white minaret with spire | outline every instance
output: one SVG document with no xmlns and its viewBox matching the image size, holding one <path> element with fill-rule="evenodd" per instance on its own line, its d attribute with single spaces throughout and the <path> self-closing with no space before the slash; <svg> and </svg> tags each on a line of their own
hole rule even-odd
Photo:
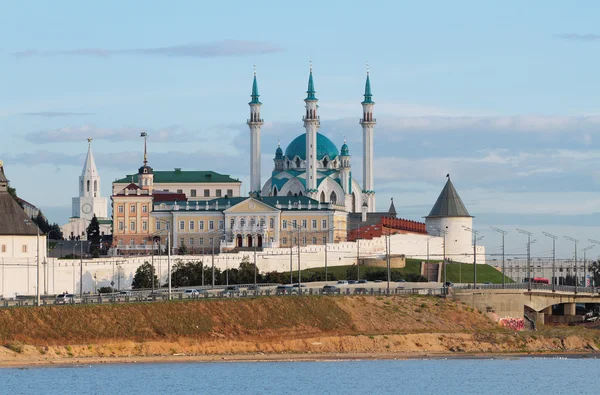
<svg viewBox="0 0 600 395">
<path fill-rule="evenodd" d="M 253 99 L 248 103 L 250 107 L 250 117 L 247 121 L 250 131 L 250 194 L 259 194 L 261 190 L 261 163 L 260 136 L 261 128 L 264 122 L 260 115 L 260 111 L 262 104 L 259 100 L 256 75 L 256 66 L 254 66 L 254 77 L 251 98 Z"/>
<path fill-rule="evenodd" d="M 317 113 L 318 108 L 317 104 L 318 100 L 315 95 L 312 71 L 312 62 L 310 62 L 310 71 L 308 84 L 307 95 L 305 102 L 306 113 L 303 119 L 306 132 L 306 192 L 308 196 L 312 197 L 316 195 L 317 191 L 317 134 L 320 124 L 320 119 Z"/>
<path fill-rule="evenodd" d="M 107 218 L 107 199 L 101 196 L 101 180 L 95 162 L 91 146 L 92 138 L 88 138 L 88 150 L 82 172 L 79 178 L 79 196 L 72 199 L 72 216 L 76 218 L 81 218 L 91 220 L 95 214 L 99 218 Z"/>
<path fill-rule="evenodd" d="M 363 111 L 363 116 L 360 122 L 363 129 L 363 192 L 364 200 L 368 207 L 368 212 L 376 212 L 375 194 L 373 182 L 373 137 L 376 120 L 373 116 L 373 111 L 374 103 L 372 100 L 368 63 L 367 65 L 367 74 L 365 88 L 364 99 L 362 103 Z"/>
</svg>

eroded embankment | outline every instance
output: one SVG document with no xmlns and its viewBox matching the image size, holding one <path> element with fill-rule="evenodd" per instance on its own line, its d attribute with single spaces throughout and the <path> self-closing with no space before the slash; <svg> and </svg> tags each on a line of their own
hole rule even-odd
<svg viewBox="0 0 600 395">
<path fill-rule="evenodd" d="M 486 317 L 462 304 L 437 298 L 406 296 L 383 297 L 369 296 L 347 297 L 274 297 L 251 299 L 209 300 L 93 306 L 87 305 L 5 309 L 0 311 L 0 345 L 0 361 L 7 363 L 48 361 L 78 357 L 103 357 L 148 356 L 183 354 L 190 355 L 216 355 L 276 353 L 420 353 L 469 352 L 473 353 L 591 351 L 596 349 L 596 335 L 582 335 L 580 331 L 527 334 L 514 333 L 500 328 Z"/>
</svg>

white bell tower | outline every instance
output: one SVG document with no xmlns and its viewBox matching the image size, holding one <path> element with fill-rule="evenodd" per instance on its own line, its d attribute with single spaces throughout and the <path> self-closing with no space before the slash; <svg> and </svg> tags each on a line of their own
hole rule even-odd
<svg viewBox="0 0 600 395">
<path fill-rule="evenodd" d="M 92 138 L 88 138 L 88 151 L 82 172 L 79 178 L 79 196 L 74 198 L 72 202 L 72 217 L 91 220 L 95 214 L 97 218 L 107 218 L 107 199 L 101 196 L 101 180 L 98 172 L 96 166 L 91 147 Z"/>
</svg>

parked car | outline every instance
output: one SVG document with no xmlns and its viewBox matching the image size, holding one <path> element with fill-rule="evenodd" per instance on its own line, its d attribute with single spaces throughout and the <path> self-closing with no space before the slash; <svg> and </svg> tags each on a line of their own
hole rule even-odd
<svg viewBox="0 0 600 395">
<path fill-rule="evenodd" d="M 383 281 L 379 279 L 378 279 L 373 282 L 377 283 L 382 283 Z"/>
<path fill-rule="evenodd" d="M 225 297 L 231 297 L 237 295 L 239 295 L 240 291 L 240 290 L 239 286 L 233 285 L 229 285 L 231 286 L 227 286 L 222 292 L 222 296 Z"/>
<path fill-rule="evenodd" d="M 325 285 L 322 289 L 323 294 L 332 294 L 337 293 L 338 289 L 339 288 L 333 285 Z"/>
<path fill-rule="evenodd" d="M 449 281 L 448 280 L 445 284 L 446 287 L 452 287 L 453 285 L 453 283 Z"/>
<path fill-rule="evenodd" d="M 491 285 L 494 283 L 490 282 L 484 282 L 484 285 Z"/>
<path fill-rule="evenodd" d="M 296 283 L 292 285 L 294 286 L 292 287 L 297 288 L 305 288 L 306 286 L 307 285 L 302 283 L 300 284 Z"/>
<path fill-rule="evenodd" d="M 339 280 L 338 279 L 337 284 L 348 284 L 348 281 L 344 280 Z"/>
<path fill-rule="evenodd" d="M 355 280 L 348 280 L 348 284 L 357 284 L 357 281 Z"/>
<path fill-rule="evenodd" d="M 259 286 L 257 285 L 249 285 L 247 288 L 248 291 L 257 291 L 259 290 Z"/>
<path fill-rule="evenodd" d="M 395 282 L 401 283 L 405 283 L 407 281 L 404 279 L 400 279 Z"/>
<path fill-rule="evenodd" d="M 155 291 L 150 292 L 147 297 L 147 300 L 160 300 L 162 299 L 164 294 L 163 292 L 159 290 L 155 290 Z"/>
<path fill-rule="evenodd" d="M 366 284 L 368 281 L 365 279 L 360 279 L 359 281 L 358 279 L 358 284 Z"/>
</svg>

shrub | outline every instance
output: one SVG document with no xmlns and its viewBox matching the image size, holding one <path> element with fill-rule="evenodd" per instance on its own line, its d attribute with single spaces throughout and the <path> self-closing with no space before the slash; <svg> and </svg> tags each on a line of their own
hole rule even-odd
<svg viewBox="0 0 600 395">
<path fill-rule="evenodd" d="M 19 342 L 10 342 L 6 344 L 5 347 L 14 352 L 18 353 L 22 353 L 24 349 L 24 347 L 23 343 Z"/>
</svg>

